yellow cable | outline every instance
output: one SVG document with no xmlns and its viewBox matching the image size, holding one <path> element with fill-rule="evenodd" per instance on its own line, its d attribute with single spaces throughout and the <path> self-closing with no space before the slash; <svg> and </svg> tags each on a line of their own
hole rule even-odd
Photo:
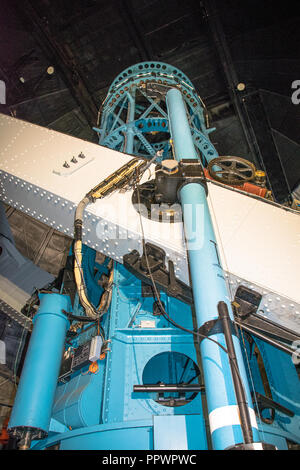
<svg viewBox="0 0 300 470">
<path fill-rule="evenodd" d="M 134 158 L 91 190 L 80 203 L 81 207 L 80 215 L 82 214 L 85 206 L 92 200 L 101 198 L 107 195 L 112 190 L 122 188 L 122 182 L 127 183 L 130 176 L 134 171 L 138 170 L 145 165 L 145 161 L 141 161 L 139 158 Z M 96 320 L 98 317 L 96 310 L 89 301 L 86 295 L 82 267 L 82 239 L 76 239 L 74 245 L 74 253 L 75 257 L 74 270 L 74 274 L 78 295 L 88 317 Z M 102 295 L 100 303 L 97 310 L 100 312 L 110 295 L 108 290 L 108 296 L 104 294 Z M 108 286 L 111 287 L 113 276 L 113 269 L 110 275 Z M 82 215 L 78 219 L 76 210 L 75 221 L 82 221 Z"/>
</svg>

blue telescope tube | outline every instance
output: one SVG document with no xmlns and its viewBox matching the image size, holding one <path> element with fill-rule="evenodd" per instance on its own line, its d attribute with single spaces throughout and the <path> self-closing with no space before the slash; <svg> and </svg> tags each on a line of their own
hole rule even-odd
<svg viewBox="0 0 300 470">
<path fill-rule="evenodd" d="M 207 200 L 205 188 L 201 184 L 195 183 L 188 183 L 180 189 L 180 197 L 183 215 L 195 309 L 198 327 L 202 326 L 208 321 L 218 319 L 218 302 L 223 301 L 227 304 L 230 318 L 233 319 L 233 314 L 225 280 L 217 249 L 217 245 Z M 222 450 L 244 442 L 242 428 L 239 416 L 239 410 L 234 388 L 228 354 L 216 344 L 205 338 L 200 345 L 207 399 L 210 426 L 213 447 L 217 450 Z M 173 88 L 167 92 L 167 103 L 169 119 L 169 126 L 173 143 L 173 148 L 176 160 L 186 159 L 199 159 L 192 138 L 183 99 L 179 90 Z M 240 376 L 242 380 L 250 415 L 253 438 L 253 442 L 261 442 L 259 435 L 241 349 L 238 338 L 233 334 L 233 340 Z M 226 344 L 223 331 L 209 336 L 226 348 Z"/>
<path fill-rule="evenodd" d="M 33 320 L 34 325 L 27 352 L 13 408 L 8 427 L 9 431 L 15 428 L 25 427 L 34 428 L 42 431 L 43 435 L 47 434 L 50 422 L 52 409 L 60 367 L 66 334 L 70 324 L 67 318 L 62 312 L 63 309 L 67 311 L 70 310 L 70 300 L 68 296 L 57 294 L 40 294 L 41 301 L 39 309 Z"/>
</svg>

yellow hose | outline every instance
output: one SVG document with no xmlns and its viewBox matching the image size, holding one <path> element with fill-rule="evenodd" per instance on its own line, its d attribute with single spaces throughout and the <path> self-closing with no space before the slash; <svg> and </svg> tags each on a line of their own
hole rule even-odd
<svg viewBox="0 0 300 470">
<path fill-rule="evenodd" d="M 104 313 L 102 310 L 104 305 L 107 304 L 107 299 L 111 298 L 111 287 L 113 280 L 113 268 L 111 271 L 107 288 L 108 296 L 105 291 L 101 298 L 100 303 L 97 309 L 95 309 L 88 299 L 86 294 L 82 266 L 82 231 L 83 213 L 87 205 L 91 202 L 104 197 L 108 194 L 117 189 L 120 189 L 129 182 L 128 181 L 135 171 L 139 170 L 145 165 L 145 161 L 141 162 L 138 158 L 134 158 L 96 186 L 82 199 L 78 205 L 75 214 L 75 232 L 74 253 L 75 257 L 74 268 L 74 274 L 78 295 L 82 305 L 85 310 L 86 315 L 94 320 L 98 319 L 100 315 Z"/>
</svg>

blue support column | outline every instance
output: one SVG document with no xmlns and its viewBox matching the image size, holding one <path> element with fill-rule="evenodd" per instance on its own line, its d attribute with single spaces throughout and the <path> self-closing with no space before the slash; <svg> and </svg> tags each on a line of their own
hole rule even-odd
<svg viewBox="0 0 300 470">
<path fill-rule="evenodd" d="M 202 327 L 207 321 L 218 319 L 218 303 L 223 300 L 228 306 L 230 318 L 233 319 L 233 314 L 225 280 L 217 249 L 217 245 L 204 187 L 197 183 L 189 183 L 182 187 L 180 194 L 187 245 L 194 301 L 198 327 Z M 221 450 L 244 442 L 242 428 L 239 416 L 239 410 L 235 392 L 228 354 L 217 345 L 208 339 L 204 339 L 200 345 L 203 366 L 211 434 L 214 449 Z M 174 156 L 176 160 L 187 159 L 199 159 L 194 145 L 181 92 L 173 87 L 167 94 L 167 102 L 171 135 L 173 142 Z M 233 341 L 239 369 L 245 391 L 252 426 L 253 442 L 260 442 L 254 411 L 240 345 L 238 338 L 233 334 Z M 223 332 L 212 334 L 212 338 L 226 348 L 226 344 Z"/>
<path fill-rule="evenodd" d="M 42 432 L 42 436 L 48 433 L 53 403 L 60 367 L 66 333 L 69 327 L 69 322 L 66 316 L 61 311 L 70 309 L 70 300 L 68 296 L 57 294 L 42 294 L 39 309 L 33 320 L 34 325 L 14 404 L 8 427 L 9 430 L 27 428 L 34 429 Z"/>
<path fill-rule="evenodd" d="M 128 99 L 128 107 L 129 105 L 127 120 L 127 124 L 134 123 L 135 113 L 135 87 L 133 87 L 130 92 L 127 93 Z M 125 149 L 126 153 L 133 154 L 134 148 L 134 133 L 133 129 L 130 125 L 128 128 L 126 147 Z"/>
</svg>

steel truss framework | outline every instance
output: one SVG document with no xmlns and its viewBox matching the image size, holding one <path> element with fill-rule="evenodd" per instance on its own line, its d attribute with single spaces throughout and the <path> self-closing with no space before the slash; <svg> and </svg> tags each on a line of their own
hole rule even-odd
<svg viewBox="0 0 300 470">
<path fill-rule="evenodd" d="M 172 152 L 165 98 L 167 91 L 173 87 L 178 88 L 183 94 L 194 143 L 204 164 L 219 155 L 209 139 L 209 135 L 214 129 L 209 127 L 207 110 L 191 82 L 179 69 L 160 62 L 144 62 L 128 68 L 116 78 L 109 89 L 107 96 L 101 106 L 101 118 L 100 127 L 94 128 L 99 136 L 99 144 L 119 151 L 147 157 L 153 156 L 159 151 L 163 159 L 169 156 Z"/>
</svg>

